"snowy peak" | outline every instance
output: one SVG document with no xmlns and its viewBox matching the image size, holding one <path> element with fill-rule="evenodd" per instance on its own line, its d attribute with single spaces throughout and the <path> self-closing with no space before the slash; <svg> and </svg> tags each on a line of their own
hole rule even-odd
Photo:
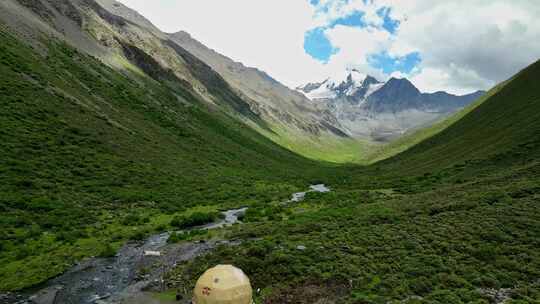
<svg viewBox="0 0 540 304">
<path fill-rule="evenodd" d="M 314 90 L 318 89 L 324 82 L 322 83 L 308 83 L 302 86 L 297 87 L 296 90 L 306 93 L 309 93 L 313 91 Z"/>
<path fill-rule="evenodd" d="M 352 70 L 341 77 L 328 79 L 320 83 L 311 83 L 296 89 L 305 94 L 308 98 L 326 106 L 335 116 L 339 122 L 343 126 L 354 136 L 378 140 L 387 140 L 398 137 L 407 131 L 423 126 L 427 126 L 440 119 L 448 116 L 471 103 L 485 93 L 481 91 L 466 95 L 458 96 L 444 92 L 428 93 L 422 93 L 415 85 L 405 78 L 391 78 L 384 83 L 371 76 Z"/>
<path fill-rule="evenodd" d="M 356 70 L 352 70 L 348 75 L 345 81 L 342 81 L 337 87 L 339 97 L 340 96 L 353 96 L 358 90 L 369 86 L 369 82 L 372 82 L 373 77 L 362 74 Z"/>
<path fill-rule="evenodd" d="M 337 97 L 337 96 L 334 90 L 335 84 L 328 79 L 324 81 L 319 83 L 309 83 L 303 86 L 297 87 L 296 90 L 302 93 L 311 100 L 324 99 L 332 99 Z"/>
<path fill-rule="evenodd" d="M 329 78 L 322 82 L 318 83 L 311 83 L 295 88 L 312 100 L 323 99 L 331 99 L 343 97 L 347 97 L 364 98 L 375 91 L 382 86 L 382 83 L 373 77 L 368 75 L 363 74 L 354 69 L 344 75 L 346 77 L 339 77 Z"/>
</svg>

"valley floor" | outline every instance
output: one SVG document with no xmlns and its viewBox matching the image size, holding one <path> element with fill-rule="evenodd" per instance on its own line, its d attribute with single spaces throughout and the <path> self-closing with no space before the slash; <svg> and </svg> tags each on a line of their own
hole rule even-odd
<svg viewBox="0 0 540 304">
<path fill-rule="evenodd" d="M 540 303 L 540 118 L 539 63 L 534 64 L 482 104 L 453 123 L 412 142 L 419 143 L 389 159 L 366 166 L 331 163 L 304 158 L 272 142 L 229 114 L 204 104 L 186 88 L 166 85 L 147 77 L 121 73 L 59 41 L 41 41 L 44 55 L 0 27 L 0 151 L 0 292 L 34 289 L 89 257 L 112 258 L 127 242 L 131 247 L 156 234 L 193 228 L 221 219 L 219 211 L 248 206 L 242 224 L 215 230 L 171 234 L 169 242 L 181 247 L 200 242 L 218 245 L 206 254 L 168 267 L 166 277 L 167 294 L 157 294 L 168 301 L 171 294 L 184 293 L 187 298 L 201 272 L 214 265 L 231 263 L 245 271 L 254 286 L 256 303 L 497 303 L 499 297 L 508 297 L 507 304 Z M 353 160 L 356 143 L 345 143 L 340 157 L 332 148 L 312 157 L 320 159 L 331 154 L 336 161 Z M 328 193 L 307 192 L 305 201 L 282 203 L 309 185 L 323 183 L 333 190 Z M 148 268 L 129 275 L 144 276 Z"/>
<path fill-rule="evenodd" d="M 247 214 L 245 226 L 229 228 L 226 238 L 244 240 L 238 247 L 221 246 L 209 254 L 179 266 L 170 272 L 168 283 L 173 290 L 189 289 L 203 270 L 214 264 L 231 263 L 243 269 L 250 277 L 255 288 L 261 290 L 256 296 L 259 303 L 497 303 L 497 294 L 509 297 L 505 303 L 540 303 L 540 213 L 538 207 L 540 196 L 540 163 L 515 160 L 504 170 L 481 171 L 484 166 L 499 165 L 501 160 L 492 160 L 481 163 L 459 166 L 442 171 L 435 175 L 426 175 L 406 180 L 386 180 L 378 178 L 366 170 L 363 178 L 341 182 L 337 179 L 330 183 L 335 191 L 324 194 L 310 193 L 304 202 L 283 207 L 278 204 L 262 206 Z"/>
</svg>

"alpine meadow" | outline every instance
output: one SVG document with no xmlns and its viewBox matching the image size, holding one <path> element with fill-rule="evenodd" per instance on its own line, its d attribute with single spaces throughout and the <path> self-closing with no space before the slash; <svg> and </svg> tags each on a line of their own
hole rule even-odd
<svg viewBox="0 0 540 304">
<path fill-rule="evenodd" d="M 0 15 L 0 303 L 60 304 L 65 303 L 248 304 L 252 303 L 359 304 L 369 303 L 502 304 L 540 303 L 540 46 L 533 38 L 522 44 L 519 35 L 540 37 L 540 12 L 535 1 L 415 1 L 299 0 L 268 3 L 261 0 L 196 1 L 82 0 L 1 0 Z M 314 69 L 303 73 L 304 61 L 285 57 L 291 47 L 278 45 L 289 36 L 276 25 L 273 55 L 284 62 L 279 67 L 267 56 L 245 56 L 264 47 L 256 45 L 269 26 L 249 23 L 257 5 L 283 10 L 282 23 L 288 23 L 288 16 L 305 11 L 311 26 L 300 31 L 302 54 Z M 443 47 L 436 35 L 458 36 L 463 25 L 467 33 L 498 34 L 491 42 L 464 37 L 461 49 L 448 37 Z M 450 17 L 445 10 L 457 5 L 487 19 L 484 29 L 478 21 Z M 229 29 L 236 23 L 255 31 L 253 40 Z M 287 76 L 303 78 L 304 84 L 291 85 Z M 305 19 L 299 17 L 287 26 L 291 31 Z M 221 25 L 217 10 L 232 23 Z M 261 24 L 272 14 L 271 10 L 261 13 Z M 340 39 L 357 32 L 362 39 Z M 428 17 L 440 26 L 425 26 Z M 200 6 L 216 11 L 203 15 Z M 425 38 L 412 35 L 420 27 Z M 495 8 L 506 8 L 506 13 L 495 14 Z M 398 50 L 415 49 L 403 55 Z M 172 24 L 177 32 L 166 32 Z M 213 34 L 203 35 L 209 26 Z"/>
</svg>

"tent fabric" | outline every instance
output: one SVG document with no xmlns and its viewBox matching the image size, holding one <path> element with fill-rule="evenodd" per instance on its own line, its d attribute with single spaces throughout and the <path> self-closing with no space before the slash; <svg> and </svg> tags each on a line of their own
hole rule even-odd
<svg viewBox="0 0 540 304">
<path fill-rule="evenodd" d="M 194 290 L 193 303 L 196 304 L 252 304 L 252 289 L 249 279 L 242 270 L 231 265 L 219 265 L 210 269 L 209 269 L 201 276 L 197 282 Z"/>
</svg>

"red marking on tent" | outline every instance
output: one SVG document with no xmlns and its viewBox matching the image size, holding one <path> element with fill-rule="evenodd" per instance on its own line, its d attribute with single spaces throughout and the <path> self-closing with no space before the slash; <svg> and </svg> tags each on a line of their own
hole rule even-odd
<svg viewBox="0 0 540 304">
<path fill-rule="evenodd" d="M 206 296 L 209 296 L 211 292 L 211 288 L 207 287 L 204 287 L 202 291 L 202 294 Z"/>
</svg>

